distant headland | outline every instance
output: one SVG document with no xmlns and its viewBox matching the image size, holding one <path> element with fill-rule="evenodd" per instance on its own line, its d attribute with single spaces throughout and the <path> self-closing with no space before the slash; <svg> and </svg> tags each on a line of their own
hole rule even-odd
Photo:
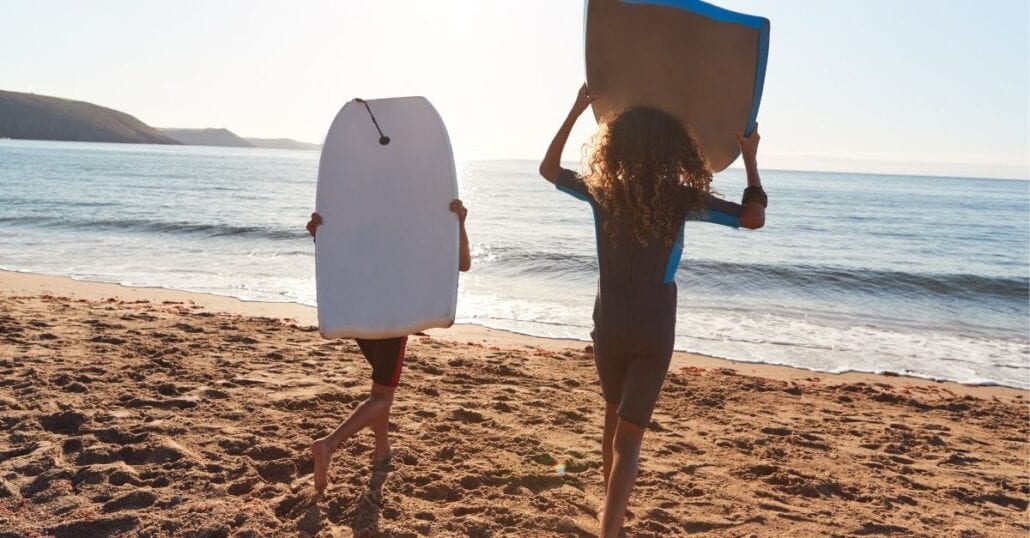
<svg viewBox="0 0 1030 538">
<path fill-rule="evenodd" d="M 0 137 L 4 138 L 153 144 L 181 144 L 176 140 L 167 136 L 126 113 L 84 102 L 26 93 L 0 91 Z"/>
<path fill-rule="evenodd" d="M 210 146 L 233 147 L 254 147 L 254 145 L 233 133 L 227 129 L 221 128 L 187 129 L 183 128 L 158 128 L 159 131 L 165 135 L 187 145 Z"/>
<path fill-rule="evenodd" d="M 228 129 L 220 128 L 191 129 L 175 128 L 159 128 L 158 130 L 165 135 L 188 145 L 234 147 L 254 147 L 259 148 L 319 150 L 321 145 L 302 142 L 287 138 L 245 138 L 237 135 Z"/>
<path fill-rule="evenodd" d="M 86 102 L 34 94 L 0 90 L 0 138 L 67 141 L 243 147 L 318 150 L 321 146 L 285 138 L 243 138 L 225 128 L 191 129 L 169 128 L 153 128 L 127 113 Z"/>
</svg>

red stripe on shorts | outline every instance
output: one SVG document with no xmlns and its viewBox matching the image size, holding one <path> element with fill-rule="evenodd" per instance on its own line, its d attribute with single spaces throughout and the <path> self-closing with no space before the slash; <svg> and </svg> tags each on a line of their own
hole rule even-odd
<svg viewBox="0 0 1030 538">
<path fill-rule="evenodd" d="M 399 351 L 396 360 L 392 378 L 389 386 L 393 387 L 397 386 L 402 368 L 407 339 L 407 335 L 401 338 Z"/>
</svg>

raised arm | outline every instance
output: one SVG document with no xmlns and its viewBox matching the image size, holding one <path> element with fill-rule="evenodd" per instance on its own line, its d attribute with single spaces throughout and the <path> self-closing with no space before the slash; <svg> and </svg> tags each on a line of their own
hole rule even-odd
<svg viewBox="0 0 1030 538">
<path fill-rule="evenodd" d="M 469 270 L 471 266 L 471 259 L 469 243 L 465 226 L 465 222 L 467 214 L 467 210 L 460 199 L 455 199 L 450 203 L 449 210 L 457 215 L 460 231 L 459 246 L 459 271 L 464 272 Z"/>
<path fill-rule="evenodd" d="M 572 128 L 578 118 L 597 98 L 587 92 L 585 83 L 580 89 L 574 104 L 552 141 L 539 167 L 539 174 L 551 183 L 556 183 L 561 170 L 561 156 Z"/>
<path fill-rule="evenodd" d="M 762 187 L 757 164 L 757 151 L 760 139 L 756 124 L 755 128 L 749 137 L 743 137 L 740 133 L 736 133 L 747 175 L 747 187 L 744 192 L 742 203 L 743 207 L 740 217 L 740 225 L 745 228 L 756 229 L 763 227 L 765 220 L 765 210 L 767 203 L 767 197 Z"/>
<path fill-rule="evenodd" d="M 760 137 L 756 129 L 751 136 L 745 138 L 738 133 L 737 135 L 746 169 L 748 185 L 745 189 L 740 203 L 729 201 L 708 193 L 705 203 L 705 212 L 700 216 L 700 220 L 732 227 L 742 227 L 750 229 L 757 229 L 764 226 L 767 197 L 761 185 L 756 158 L 757 148 Z"/>
</svg>

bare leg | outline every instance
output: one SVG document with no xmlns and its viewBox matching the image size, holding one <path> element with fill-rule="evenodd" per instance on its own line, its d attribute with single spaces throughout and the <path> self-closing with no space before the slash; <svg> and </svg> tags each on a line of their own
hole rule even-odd
<svg viewBox="0 0 1030 538">
<path fill-rule="evenodd" d="M 387 405 L 383 411 L 375 420 L 372 425 L 375 438 L 375 450 L 373 458 L 373 464 L 385 463 L 391 457 L 391 448 L 388 435 L 389 422 L 391 405 Z M 392 398 L 390 403 L 392 404 Z"/>
<path fill-rule="evenodd" d="M 346 420 L 342 423 L 329 435 L 313 442 L 311 449 L 314 460 L 314 480 L 316 490 L 323 491 L 328 484 L 327 473 L 330 460 L 333 453 L 343 442 L 362 429 L 372 424 L 379 417 L 389 410 L 395 389 L 373 383 L 370 396 L 356 408 Z"/>
<path fill-rule="evenodd" d="M 617 537 L 622 526 L 629 498 L 637 476 L 639 464 L 639 453 L 645 428 L 620 419 L 618 423 L 612 445 L 614 454 L 613 463 L 607 487 L 606 501 L 601 523 L 601 538 Z"/>
<path fill-rule="evenodd" d="M 603 479 L 606 493 L 608 488 L 609 478 L 611 473 L 613 457 L 613 442 L 619 418 L 617 412 L 617 404 L 606 402 L 605 413 L 605 419 L 602 443 L 603 469 Z"/>
</svg>

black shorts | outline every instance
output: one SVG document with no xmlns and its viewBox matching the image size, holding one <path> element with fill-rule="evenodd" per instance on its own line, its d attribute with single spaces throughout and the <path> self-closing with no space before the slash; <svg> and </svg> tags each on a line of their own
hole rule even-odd
<svg viewBox="0 0 1030 538">
<path fill-rule="evenodd" d="M 674 286 L 648 286 L 629 288 L 633 295 L 619 294 L 599 295 L 595 302 L 593 339 L 594 343 L 594 355 L 604 398 L 610 404 L 617 405 L 620 418 L 644 428 L 648 427 L 670 365 L 674 347 L 677 293 Z"/>
<path fill-rule="evenodd" d="M 393 338 L 372 340 L 356 339 L 358 345 L 366 359 L 373 368 L 372 380 L 375 384 L 387 387 L 394 387 L 398 384 L 403 362 L 407 336 Z"/>
<path fill-rule="evenodd" d="M 620 418 L 643 428 L 647 428 L 658 399 L 671 362 L 672 344 L 650 341 L 636 342 L 636 346 L 629 346 L 618 343 L 611 344 L 595 333 L 594 340 L 594 356 L 604 399 L 610 404 L 617 406 L 617 412 Z"/>
</svg>

